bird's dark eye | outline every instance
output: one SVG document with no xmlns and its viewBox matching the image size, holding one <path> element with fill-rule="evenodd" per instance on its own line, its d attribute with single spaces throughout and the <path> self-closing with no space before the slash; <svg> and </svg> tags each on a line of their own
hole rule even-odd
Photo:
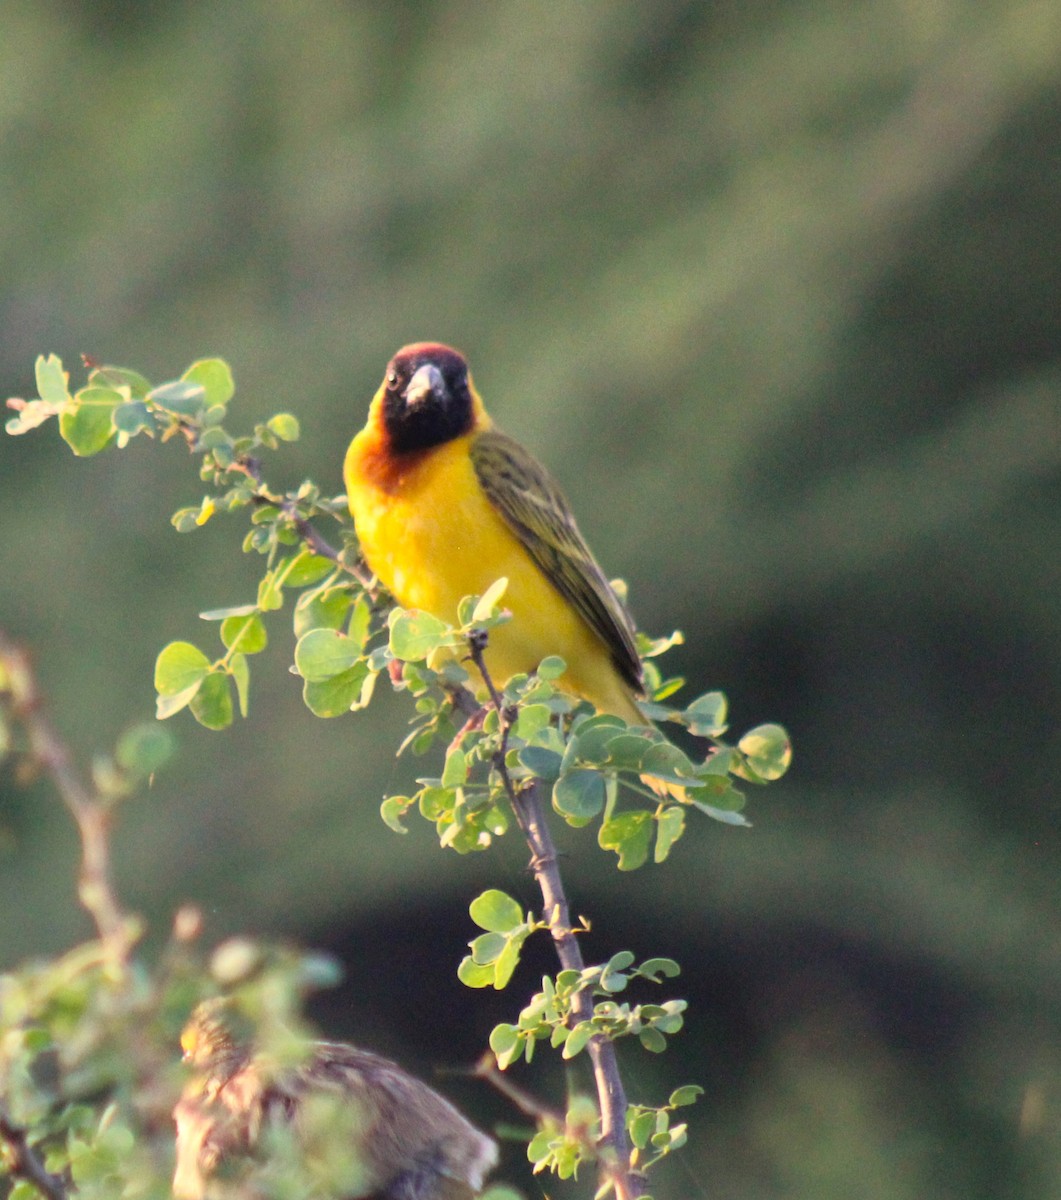
<svg viewBox="0 0 1061 1200">
<path fill-rule="evenodd" d="M 386 382 L 388 387 L 392 389 L 397 387 L 399 381 L 397 372 L 393 369 L 389 369 L 386 375 Z"/>
</svg>

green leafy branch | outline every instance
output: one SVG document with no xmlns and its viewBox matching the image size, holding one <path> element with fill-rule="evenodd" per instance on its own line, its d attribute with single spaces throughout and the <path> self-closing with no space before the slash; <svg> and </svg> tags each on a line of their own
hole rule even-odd
<svg viewBox="0 0 1061 1200">
<path fill-rule="evenodd" d="M 485 850 L 515 821 L 531 849 L 531 865 L 543 897 L 543 917 L 536 919 L 503 893 L 490 890 L 473 903 L 471 915 L 481 929 L 459 971 L 468 985 L 503 987 L 510 981 L 527 937 L 548 929 L 562 967 L 511 1025 L 498 1025 L 491 1042 L 502 1068 L 546 1038 L 569 1059 L 587 1050 L 599 1100 L 589 1121 L 573 1099 L 560 1133 L 533 1145 L 532 1162 L 566 1175 L 591 1158 L 598 1162 L 601 1194 L 629 1200 L 641 1193 L 638 1172 L 685 1139 L 668 1121 L 675 1102 L 658 1109 L 627 1105 L 614 1051 L 616 1039 L 635 1035 L 647 1050 L 660 1051 L 683 1022 L 684 1001 L 631 1005 L 613 998 L 634 978 L 654 981 L 678 973 L 670 959 L 652 959 L 637 968 L 626 951 L 595 967 L 584 964 L 561 878 L 545 807 L 576 829 L 598 821 L 597 844 L 616 855 L 620 871 L 668 859 L 693 810 L 729 825 L 745 825 L 743 783 L 762 785 L 783 776 L 792 758 L 787 734 L 779 725 L 761 725 L 729 744 L 724 695 L 710 691 L 680 709 L 668 703 L 683 681 L 663 677 L 655 660 L 680 638 L 640 639 L 647 689 L 646 717 L 707 742 L 703 757 L 692 757 L 652 725 L 634 727 L 573 700 L 560 686 L 566 664 L 554 657 L 498 686 L 488 672 L 484 654 L 492 628 L 504 621 L 504 580 L 460 605 L 455 626 L 426 613 L 398 609 L 386 600 L 357 559 L 343 497 L 324 498 L 312 483 L 279 493 L 264 480 L 261 455 L 298 436 L 298 420 L 283 412 L 238 437 L 225 428 L 234 388 L 230 371 L 220 359 L 196 362 L 179 380 L 153 387 L 135 371 L 90 365 L 88 385 L 72 395 L 60 361 L 54 356 L 37 360 L 38 400 L 7 402 L 16 412 L 7 431 L 21 434 L 54 416 L 74 453 L 87 456 L 142 435 L 164 441 L 179 437 L 201 461 L 200 478 L 214 490 L 172 518 L 179 532 L 191 532 L 219 514 L 249 508 L 252 522 L 242 548 L 266 558 L 255 601 L 200 614 L 218 625 L 221 652 L 212 656 L 190 642 L 172 642 L 157 657 L 155 680 L 161 719 L 187 708 L 207 728 L 223 729 L 249 710 L 250 659 L 267 645 L 266 620 L 293 595 L 294 665 L 309 709 L 320 717 L 334 717 L 368 706 L 381 674 L 414 702 L 411 730 L 399 749 L 421 755 L 443 744 L 441 772 L 419 778 L 414 794 L 384 799 L 381 817 L 398 833 L 413 808 L 434 824 L 441 844 L 462 853 Z M 337 550 L 320 535 L 315 521 L 338 521 L 345 547 Z"/>
<path fill-rule="evenodd" d="M 562 1047 L 562 1058 L 571 1059 L 582 1051 L 594 1035 L 613 1041 L 624 1036 L 637 1036 L 645 1049 L 658 1053 L 666 1048 L 666 1035 L 679 1032 L 687 1003 L 678 999 L 661 1004 L 617 1004 L 611 997 L 624 990 L 632 979 L 640 978 L 656 982 L 662 977 L 677 977 L 681 968 L 671 959 L 655 958 L 629 971 L 635 955 L 625 950 L 616 954 L 605 964 L 560 972 L 555 979 L 543 977 L 543 988 L 520 1013 L 518 1025 L 498 1024 L 491 1036 L 491 1046 L 502 1069 L 521 1057 L 530 1062 L 537 1041 L 548 1039 L 552 1048 Z M 580 999 L 586 994 L 603 998 L 593 1006 L 589 1017 L 580 1016 L 585 1008 Z M 471 960 L 475 966 L 476 946 L 474 942 Z"/>
<path fill-rule="evenodd" d="M 668 1154 L 682 1147 L 687 1142 L 687 1127 L 685 1123 L 671 1124 L 671 1116 L 676 1110 L 693 1104 L 704 1091 L 697 1085 L 685 1085 L 673 1091 L 665 1105 L 654 1107 L 638 1105 L 631 1105 L 628 1110 L 627 1121 L 628 1132 L 634 1147 L 632 1161 L 641 1171 L 646 1171 Z"/>
</svg>

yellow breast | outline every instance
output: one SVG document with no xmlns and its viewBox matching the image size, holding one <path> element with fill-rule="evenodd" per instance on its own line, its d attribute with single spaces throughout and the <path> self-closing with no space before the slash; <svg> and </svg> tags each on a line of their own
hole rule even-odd
<svg viewBox="0 0 1061 1200">
<path fill-rule="evenodd" d="M 379 440 L 367 428 L 352 441 L 343 467 L 348 497 L 363 555 L 372 570 L 403 606 L 421 609 L 451 622 L 456 620 L 459 601 L 468 594 L 481 594 L 500 577 L 510 580 L 502 604 L 512 612 L 512 621 L 492 631 L 486 660 L 499 685 L 516 673 L 532 671 L 545 656 L 560 655 L 569 666 L 562 685 L 603 709 L 638 724 L 642 719 L 611 662 L 607 648 L 542 572 L 481 490 L 469 453 L 473 433 L 453 440 L 409 461 L 403 470 L 381 469 Z"/>
</svg>

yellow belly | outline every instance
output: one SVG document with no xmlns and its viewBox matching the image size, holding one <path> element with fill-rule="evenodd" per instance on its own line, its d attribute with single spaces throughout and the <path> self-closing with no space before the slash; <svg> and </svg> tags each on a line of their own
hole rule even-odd
<svg viewBox="0 0 1061 1200">
<path fill-rule="evenodd" d="M 480 595 L 502 575 L 510 582 L 501 603 L 512 612 L 512 621 L 491 631 L 485 660 L 496 682 L 501 685 L 514 674 L 532 671 L 545 656 L 560 655 L 568 665 L 561 685 L 605 711 L 614 713 L 635 724 L 644 721 L 612 663 L 607 648 L 547 578 L 482 492 L 469 456 L 467 436 L 445 444 L 420 461 L 388 493 L 366 480 L 357 466 L 368 439 L 360 433 L 349 448 L 345 471 L 347 492 L 362 551 L 371 569 L 404 607 L 424 610 L 452 623 L 456 620 L 459 601 L 468 594 Z"/>
</svg>

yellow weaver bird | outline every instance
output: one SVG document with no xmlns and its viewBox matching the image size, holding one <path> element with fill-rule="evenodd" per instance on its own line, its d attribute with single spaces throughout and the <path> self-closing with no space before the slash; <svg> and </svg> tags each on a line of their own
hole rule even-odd
<svg viewBox="0 0 1061 1200">
<path fill-rule="evenodd" d="M 452 623 L 462 596 L 482 593 L 501 576 L 509 580 L 502 604 L 512 612 L 512 621 L 491 630 L 485 661 L 499 687 L 516 673 L 531 672 L 545 656 L 560 655 L 568 665 L 561 686 L 633 725 L 648 724 L 636 703 L 644 685 L 632 618 L 608 582 L 580 532 L 565 497 L 545 469 L 525 448 L 494 427 L 473 382 L 463 355 L 437 342 L 404 346 L 392 359 L 370 406 L 366 425 L 351 441 L 344 463 L 345 485 L 362 552 L 370 568 L 403 607 L 423 610 Z"/>
<path fill-rule="evenodd" d="M 342 1197 L 346 1200 L 474 1200 L 497 1159 L 497 1145 L 473 1126 L 443 1097 L 387 1059 L 343 1043 L 311 1042 L 298 1065 L 278 1066 L 233 1035 L 234 1016 L 223 999 L 204 1002 L 196 1009 L 182 1033 L 181 1046 L 194 1073 L 173 1112 L 177 1131 L 173 1193 L 176 1200 L 212 1200 L 216 1197 L 256 1195 L 254 1170 L 268 1173 L 270 1137 L 290 1135 L 305 1173 L 299 1194 Z"/>
</svg>

